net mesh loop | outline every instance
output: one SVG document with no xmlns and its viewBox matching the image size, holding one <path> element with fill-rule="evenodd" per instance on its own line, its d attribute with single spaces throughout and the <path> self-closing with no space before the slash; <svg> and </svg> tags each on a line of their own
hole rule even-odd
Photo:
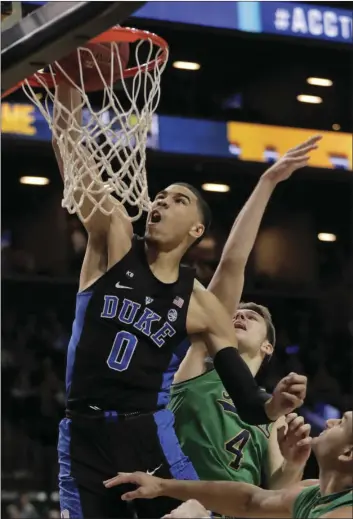
<svg viewBox="0 0 353 519">
<path fill-rule="evenodd" d="M 110 42 L 111 70 L 109 81 L 105 78 L 91 49 L 83 46 L 77 49 L 80 81 L 75 84 L 59 63 L 55 62 L 56 66 L 74 88 L 80 93 L 81 102 L 73 112 L 59 102 L 57 78 L 52 64 L 45 73 L 38 72 L 31 78 L 24 81 L 22 87 L 25 93 L 36 106 L 48 123 L 62 160 L 64 175 L 64 189 L 62 205 L 71 214 L 76 213 L 85 224 L 98 210 L 108 216 L 118 209 L 132 221 L 138 220 L 143 211 L 149 211 L 151 204 L 149 196 L 146 169 L 146 145 L 154 114 L 160 99 L 160 88 L 161 76 L 166 65 L 168 54 L 168 48 L 157 45 L 151 38 L 145 37 L 136 42 L 133 55 L 136 63 L 136 67 L 124 71 L 119 52 L 119 41 Z M 83 53 L 89 52 L 92 65 L 92 73 L 99 75 L 104 86 L 101 107 L 93 106 L 85 90 L 82 62 Z M 120 72 L 120 90 L 114 90 L 114 65 L 118 62 Z M 92 210 L 87 214 L 82 211 L 84 203 L 87 199 L 92 203 Z M 63 132 L 57 124 L 61 117 L 67 121 L 67 127 Z M 133 215 L 127 216 L 127 212 L 122 208 L 127 205 L 133 208 Z M 33 85 L 40 86 L 44 91 L 44 95 L 40 96 Z M 83 120 L 78 122 L 80 112 Z M 83 58 L 87 60 L 87 53 Z"/>
</svg>

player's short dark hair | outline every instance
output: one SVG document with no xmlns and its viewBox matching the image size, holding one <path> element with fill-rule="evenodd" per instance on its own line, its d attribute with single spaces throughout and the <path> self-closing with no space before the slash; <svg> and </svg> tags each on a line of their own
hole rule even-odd
<svg viewBox="0 0 353 519">
<path fill-rule="evenodd" d="M 197 205 L 202 218 L 202 223 L 205 228 L 204 232 L 201 237 L 200 237 L 193 243 L 193 247 L 202 240 L 206 234 L 209 229 L 211 224 L 212 218 L 211 210 L 208 204 L 203 197 L 199 190 L 193 186 L 187 183 L 181 182 L 177 182 L 175 185 L 183 186 L 190 190 L 197 198 Z"/>
</svg>

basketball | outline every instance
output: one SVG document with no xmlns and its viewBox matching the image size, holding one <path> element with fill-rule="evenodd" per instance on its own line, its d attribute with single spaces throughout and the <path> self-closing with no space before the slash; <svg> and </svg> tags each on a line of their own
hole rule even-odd
<svg viewBox="0 0 353 519">
<path fill-rule="evenodd" d="M 129 58 L 129 44 L 126 42 L 121 42 L 114 46 L 112 54 L 112 48 L 110 43 L 105 43 L 85 44 L 85 47 L 75 51 L 69 55 L 59 60 L 53 65 L 58 83 L 63 82 L 71 84 L 69 80 L 60 69 L 60 66 L 76 85 L 81 85 L 79 61 L 81 61 L 83 82 L 85 91 L 94 91 L 103 90 L 105 86 L 98 71 L 97 64 L 106 83 L 110 84 L 112 75 L 114 83 L 121 78 L 121 74 L 126 68 Z M 121 68 L 119 64 L 119 56 L 121 63 Z M 96 59 L 97 65 L 95 64 Z M 113 75 L 112 71 L 113 66 Z"/>
</svg>

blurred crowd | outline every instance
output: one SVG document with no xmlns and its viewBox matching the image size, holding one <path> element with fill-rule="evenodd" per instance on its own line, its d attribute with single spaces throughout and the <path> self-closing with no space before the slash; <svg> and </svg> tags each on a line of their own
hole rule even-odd
<svg viewBox="0 0 353 519">
<path fill-rule="evenodd" d="M 4 228 L 1 234 L 1 265 L 2 275 L 38 274 L 57 275 L 58 273 L 50 269 L 44 269 L 37 266 L 36 255 L 22 247 L 17 247 L 15 233 L 9 228 Z M 79 220 L 76 217 L 72 218 L 67 218 L 67 258 L 65 270 L 65 274 L 70 275 L 77 275 L 80 270 L 86 247 L 87 241 L 87 237 Z"/>
<path fill-rule="evenodd" d="M 9 258 L 21 257 L 20 253 L 15 254 L 9 245 L 3 262 L 8 260 L 7 269 L 3 270 L 2 345 L 2 466 L 3 510 L 9 518 L 57 517 L 57 467 L 56 458 L 57 426 L 64 413 L 65 399 L 64 381 L 66 353 L 73 317 L 77 275 L 85 246 L 85 237 L 78 226 L 73 226 L 70 238 L 72 243 L 72 260 L 69 268 L 74 278 L 66 284 L 58 279 L 36 277 L 33 261 L 30 271 L 23 268 L 24 261 L 10 263 Z M 270 296 L 257 299 L 256 280 L 245 291 L 245 300 L 255 300 L 270 307 L 277 330 L 276 354 L 261 382 L 269 389 L 284 375 L 291 371 L 304 373 L 310 378 L 306 408 L 322 421 L 329 411 L 337 413 L 351 407 L 353 351 L 351 347 L 347 295 L 351 286 L 348 274 L 342 266 L 339 271 L 340 275 L 331 275 L 326 279 L 325 288 L 316 299 L 300 299 Z M 218 261 L 220 249 L 216 247 L 214 238 L 210 237 L 188 258 L 196 268 L 200 280 L 207 284 Z M 28 492 L 35 492 L 36 500 L 30 499 Z M 314 476 L 316 468 L 313 464 L 309 475 Z M 30 272 L 32 277 L 22 275 Z M 264 281 L 257 281 L 262 286 Z"/>
</svg>

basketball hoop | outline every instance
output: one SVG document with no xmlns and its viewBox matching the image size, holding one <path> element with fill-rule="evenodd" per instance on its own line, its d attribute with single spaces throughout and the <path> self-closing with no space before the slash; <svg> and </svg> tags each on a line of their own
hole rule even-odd
<svg viewBox="0 0 353 519">
<path fill-rule="evenodd" d="M 37 107 L 47 121 L 58 146 L 64 169 L 64 191 L 62 205 L 70 214 L 77 213 L 83 222 L 88 221 L 97 210 L 108 215 L 127 204 L 134 208 L 134 215 L 127 217 L 132 221 L 138 220 L 143 211 L 148 211 L 150 207 L 146 170 L 146 148 L 148 135 L 153 122 L 153 115 L 158 105 L 160 97 L 160 82 L 168 57 L 168 45 L 164 39 L 146 31 L 129 28 L 115 27 L 89 41 L 89 44 L 103 43 L 110 44 L 111 60 L 111 68 L 110 81 L 103 76 L 96 58 L 89 48 L 83 45 L 77 49 L 80 81 L 73 82 L 58 61 L 48 66 L 46 72 L 40 71 L 4 93 L 4 97 L 21 86 L 28 97 Z M 89 52 L 95 74 L 99 74 L 103 86 L 102 105 L 99 109 L 93 107 L 87 93 L 83 79 L 81 56 L 82 52 Z M 69 112 L 57 99 L 58 77 L 55 70 L 59 72 L 81 95 L 82 102 L 74 113 Z M 123 42 L 136 43 L 134 54 L 135 64 L 130 68 L 124 68 L 119 52 L 119 45 Z M 118 61 L 120 71 L 120 92 L 114 92 L 113 73 L 114 63 Z M 86 196 L 94 204 L 90 215 L 83 216 L 81 209 Z M 62 115 L 67 120 L 67 130 L 58 132 L 57 122 Z M 77 112 L 83 108 L 82 124 L 78 125 Z M 44 89 L 46 94 L 43 98 L 34 91 L 38 87 Z M 92 159 L 85 163 L 87 151 Z M 104 203 L 108 197 L 110 202 L 107 209 Z M 94 158 L 95 168 L 91 167 Z"/>
</svg>

